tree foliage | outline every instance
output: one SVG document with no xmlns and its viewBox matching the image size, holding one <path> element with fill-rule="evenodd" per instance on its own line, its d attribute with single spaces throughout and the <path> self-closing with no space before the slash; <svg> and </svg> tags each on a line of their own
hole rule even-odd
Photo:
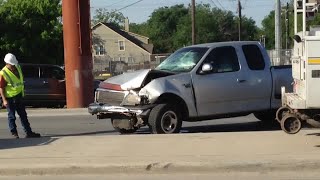
<svg viewBox="0 0 320 180">
<path fill-rule="evenodd" d="M 288 16 L 289 22 L 288 20 L 289 26 L 288 31 L 290 36 L 286 37 L 286 26 L 285 11 L 282 12 L 285 12 L 281 14 L 281 30 L 282 48 L 286 48 L 286 38 L 288 39 L 288 43 L 289 43 L 288 49 L 292 48 L 293 46 L 293 40 L 292 38 L 294 34 L 294 19 L 293 6 L 293 2 L 289 3 Z M 268 16 L 265 17 L 262 22 L 262 29 L 261 34 L 265 35 L 266 39 L 266 47 L 269 49 L 274 49 L 275 47 L 275 12 L 271 11 Z M 316 14 L 314 18 L 307 21 L 307 30 L 308 30 L 310 26 L 316 25 L 320 25 L 320 15 Z M 298 32 L 303 30 L 302 29 L 302 14 L 298 14 Z"/>
<path fill-rule="evenodd" d="M 50 63 L 63 64 L 63 46 L 61 17 L 61 7 L 60 0 L 8 0 L 6 1 L 2 1 L 0 8 L 0 29 L 1 33 L 0 40 L 0 56 L 3 57 L 6 53 L 10 52 L 16 55 L 20 62 L 31 63 Z"/>
<path fill-rule="evenodd" d="M 92 21 L 92 25 L 95 25 L 100 22 L 107 23 L 111 23 L 119 27 L 123 24 L 125 19 L 124 15 L 120 12 L 114 11 L 116 10 L 110 11 L 105 8 L 99 8 L 95 10 L 95 15 L 93 17 Z"/>
<path fill-rule="evenodd" d="M 173 6 L 158 8 L 151 14 L 150 18 L 147 22 L 140 25 L 135 24 L 131 30 L 136 33 L 148 36 L 154 44 L 155 53 L 163 53 L 172 52 L 181 47 L 191 45 L 191 19 L 190 6 L 186 7 L 182 4 Z M 197 43 L 206 43 L 224 41 L 229 41 L 238 40 L 238 18 L 230 11 L 224 11 L 217 8 L 213 8 L 208 4 L 198 4 L 196 7 L 196 35 Z M 242 40 L 256 40 L 258 29 L 252 19 L 244 17 L 242 21 L 242 27 L 246 30 L 242 32 Z"/>
<path fill-rule="evenodd" d="M 188 9 L 187 9 L 182 5 L 176 5 L 169 8 L 167 7 L 163 7 L 158 9 L 153 12 L 150 18 L 147 22 L 147 31 L 148 35 L 153 42 L 156 50 L 159 52 L 166 52 L 171 51 L 175 48 L 173 44 L 174 40 L 171 38 L 174 38 L 176 34 L 179 29 L 177 28 L 183 18 L 181 17 L 185 17 L 188 13 Z"/>
</svg>

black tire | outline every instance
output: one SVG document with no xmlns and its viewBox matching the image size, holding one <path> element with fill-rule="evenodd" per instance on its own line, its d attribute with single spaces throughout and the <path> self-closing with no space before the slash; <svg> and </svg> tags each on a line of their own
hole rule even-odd
<svg viewBox="0 0 320 180">
<path fill-rule="evenodd" d="M 149 116 L 148 121 L 149 126 L 151 133 L 156 134 L 166 134 L 179 133 L 181 129 L 182 125 L 182 120 L 181 113 L 177 108 L 172 105 L 168 104 L 159 104 L 152 109 Z"/>
<path fill-rule="evenodd" d="M 114 126 L 113 124 L 113 120 L 111 120 L 111 123 L 114 129 L 121 134 L 131 134 L 135 133 L 138 129 L 139 128 L 129 129 L 122 129 Z"/>
<path fill-rule="evenodd" d="M 269 129 L 267 130 L 273 129 L 271 130 L 276 130 L 280 129 L 280 123 L 278 123 L 278 122 L 275 118 L 275 111 L 265 111 L 263 112 L 258 112 L 254 113 L 254 115 L 257 119 L 261 121 L 261 122 L 260 126 L 261 125 L 263 129 Z"/>
</svg>

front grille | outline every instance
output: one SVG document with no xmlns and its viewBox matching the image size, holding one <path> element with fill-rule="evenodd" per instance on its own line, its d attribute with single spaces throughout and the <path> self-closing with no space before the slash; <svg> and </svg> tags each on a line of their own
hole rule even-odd
<svg viewBox="0 0 320 180">
<path fill-rule="evenodd" d="M 106 103 L 111 105 L 115 105 L 119 106 L 123 100 L 125 95 L 124 92 L 110 91 L 97 91 L 97 102 L 100 103 Z"/>
</svg>

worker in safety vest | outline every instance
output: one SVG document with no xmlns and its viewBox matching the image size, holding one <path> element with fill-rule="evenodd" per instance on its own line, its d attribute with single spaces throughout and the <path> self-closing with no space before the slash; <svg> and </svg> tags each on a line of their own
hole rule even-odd
<svg viewBox="0 0 320 180">
<path fill-rule="evenodd" d="M 0 92 L 2 99 L 3 106 L 7 108 L 8 114 L 8 122 L 11 133 L 14 138 L 19 138 L 17 127 L 15 121 L 16 120 L 15 111 L 20 117 L 21 123 L 23 127 L 26 134 L 26 138 L 40 137 L 40 134 L 33 132 L 30 126 L 24 104 L 23 105 L 24 89 L 24 79 L 22 71 L 15 56 L 9 52 L 5 57 L 4 61 L 6 64 L 0 72 Z"/>
</svg>

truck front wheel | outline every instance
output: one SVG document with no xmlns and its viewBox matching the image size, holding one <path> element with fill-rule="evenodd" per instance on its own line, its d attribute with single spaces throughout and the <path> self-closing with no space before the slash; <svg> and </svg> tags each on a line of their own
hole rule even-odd
<svg viewBox="0 0 320 180">
<path fill-rule="evenodd" d="M 182 119 L 180 111 L 175 106 L 168 104 L 159 104 L 152 109 L 148 119 L 148 122 L 151 133 L 156 134 L 164 134 L 179 133 L 182 125 Z"/>
</svg>

